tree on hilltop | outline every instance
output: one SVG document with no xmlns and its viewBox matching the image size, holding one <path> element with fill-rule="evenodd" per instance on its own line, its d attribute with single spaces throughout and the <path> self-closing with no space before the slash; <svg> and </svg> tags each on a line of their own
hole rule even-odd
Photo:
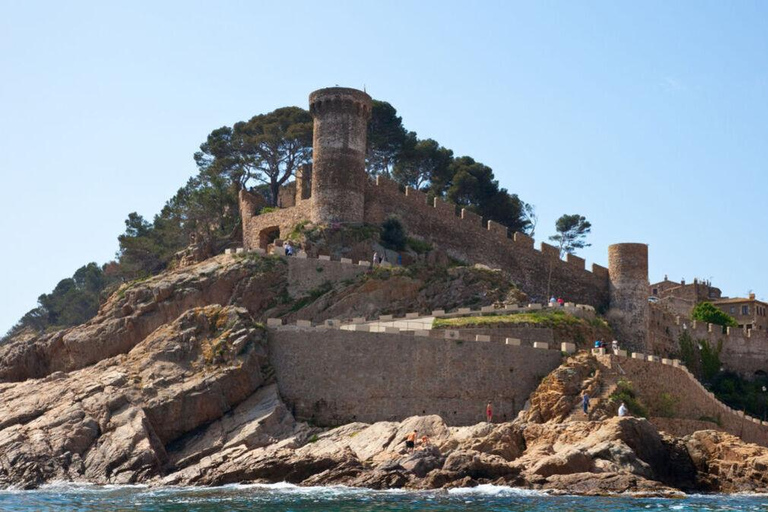
<svg viewBox="0 0 768 512">
<path fill-rule="evenodd" d="M 402 117 L 397 116 L 397 111 L 390 103 L 373 99 L 372 104 L 372 110 L 367 132 L 367 142 L 366 171 L 373 176 L 383 175 L 387 176 L 391 175 L 392 170 L 408 145 L 416 145 L 416 135 L 412 132 L 407 132 L 402 123 Z"/>
<path fill-rule="evenodd" d="M 251 180 L 268 185 L 270 205 L 276 206 L 280 188 L 293 176 L 300 166 L 311 161 L 313 120 L 306 110 L 296 107 L 284 107 L 267 114 L 263 114 L 252 117 L 249 121 L 236 123 L 233 127 L 223 127 L 211 132 L 194 157 L 197 164 L 203 174 L 223 177 L 230 182 L 237 192 L 245 187 Z"/>
<path fill-rule="evenodd" d="M 87 321 L 97 313 L 100 302 L 101 292 L 109 285 L 116 281 L 115 277 L 107 275 L 103 268 L 94 263 L 90 263 L 76 270 L 72 277 L 61 280 L 51 292 L 38 296 L 38 305 L 26 313 L 9 331 L 0 341 L 0 343 L 6 341 L 11 337 L 27 329 L 40 333 L 51 327 L 57 327 L 62 328 L 81 324 Z"/>
<path fill-rule="evenodd" d="M 445 194 L 448 200 L 477 213 L 485 218 L 504 225 L 514 232 L 524 232 L 529 228 L 529 223 L 524 214 L 524 202 L 515 194 L 510 194 L 505 188 L 500 188 L 491 168 L 467 156 L 455 158 L 450 167 L 451 176 L 448 188 Z"/>
<path fill-rule="evenodd" d="M 395 166 L 392 174 L 394 179 L 402 184 L 419 190 L 426 189 L 436 195 L 442 195 L 451 178 L 450 167 L 453 160 L 453 151 L 443 147 L 436 141 L 432 139 L 418 140 L 410 147 L 406 148 Z"/>
<path fill-rule="evenodd" d="M 591 224 L 585 217 L 578 214 L 569 215 L 564 213 L 556 222 L 556 234 L 549 237 L 550 240 L 557 242 L 561 257 L 565 254 L 573 254 L 578 249 L 590 246 L 592 244 L 586 243 L 586 237 L 591 231 Z"/>
</svg>

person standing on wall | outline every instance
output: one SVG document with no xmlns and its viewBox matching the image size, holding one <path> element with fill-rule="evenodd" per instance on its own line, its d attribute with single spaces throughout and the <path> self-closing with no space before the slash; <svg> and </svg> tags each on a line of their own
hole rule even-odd
<svg viewBox="0 0 768 512">
<path fill-rule="evenodd" d="M 492 407 L 492 403 L 488 400 L 486 407 L 486 418 L 488 423 L 492 423 L 493 412 Z"/>
<path fill-rule="evenodd" d="M 627 416 L 628 412 L 628 410 L 624 402 L 622 402 L 618 410 L 618 415 L 619 417 L 623 417 Z"/>
</svg>

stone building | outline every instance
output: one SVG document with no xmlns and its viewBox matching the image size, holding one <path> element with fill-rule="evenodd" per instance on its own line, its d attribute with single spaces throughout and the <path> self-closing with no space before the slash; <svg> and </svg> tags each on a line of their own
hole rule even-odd
<svg viewBox="0 0 768 512">
<path fill-rule="evenodd" d="M 768 331 L 768 303 L 756 299 L 755 294 L 750 293 L 748 298 L 725 298 L 713 301 L 714 305 L 724 312 L 735 318 L 741 329 L 751 330 Z"/>
<path fill-rule="evenodd" d="M 251 250 L 258 248 L 267 249 L 274 240 L 287 235 L 300 223 L 310 222 L 330 226 L 370 224 L 377 225 L 392 216 L 397 217 L 410 235 L 427 240 L 453 258 L 470 264 L 479 263 L 508 272 L 522 290 L 534 301 L 545 302 L 551 294 L 567 301 L 592 305 L 601 311 L 610 313 L 625 349 L 643 351 L 648 314 L 647 246 L 643 244 L 612 244 L 609 253 L 609 268 L 594 264 L 587 270 L 584 259 L 569 253 L 564 261 L 556 247 L 542 242 L 537 249 L 533 239 L 523 233 L 512 233 L 507 227 L 437 198 L 430 199 L 423 192 L 409 188 L 401 189 L 397 183 L 381 177 L 372 180 L 365 172 L 367 124 L 371 114 L 371 98 L 364 91 L 335 87 L 315 91 L 309 95 L 310 112 L 314 120 L 313 147 L 313 166 L 302 169 L 296 181 L 282 196 L 279 210 L 259 214 L 263 205 L 259 198 L 243 190 L 240 194 L 244 249 Z"/>
<path fill-rule="evenodd" d="M 664 280 L 650 285 L 647 292 L 650 299 L 655 302 L 658 301 L 669 309 L 680 315 L 689 316 L 693 307 L 699 302 L 708 301 L 713 301 L 721 298 L 721 289 L 714 287 L 708 280 L 701 280 L 694 278 L 693 283 L 687 283 L 684 279 L 679 282 L 672 281 L 665 275 Z"/>
</svg>

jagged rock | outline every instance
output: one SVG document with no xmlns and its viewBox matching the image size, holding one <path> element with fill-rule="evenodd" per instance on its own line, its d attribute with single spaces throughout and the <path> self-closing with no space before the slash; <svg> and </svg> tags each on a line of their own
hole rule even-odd
<svg viewBox="0 0 768 512">
<path fill-rule="evenodd" d="M 453 429 L 449 440 L 441 445 L 442 450 L 470 450 L 497 455 L 508 461 L 516 460 L 525 450 L 525 440 L 523 436 L 521 423 L 507 423 L 499 424 L 481 423 L 476 425 L 467 427 L 457 427 Z"/>
<path fill-rule="evenodd" d="M 698 487 L 713 492 L 768 492 L 768 449 L 757 445 L 745 443 L 733 435 L 713 430 L 695 432 L 683 440 L 697 471 Z"/>
<path fill-rule="evenodd" d="M 476 479 L 495 479 L 502 477 L 516 474 L 518 470 L 504 459 L 498 456 L 471 451 L 456 451 L 447 456 L 442 469 L 448 472 L 456 473 Z"/>
<path fill-rule="evenodd" d="M 634 494 L 641 494 L 653 496 L 676 497 L 683 497 L 682 493 L 658 482 L 645 479 L 636 475 L 624 473 L 598 473 L 586 472 L 580 473 L 553 475 L 534 487 L 552 492 L 556 494 L 577 494 L 591 496 L 597 496 L 621 494 L 630 492 Z"/>
<path fill-rule="evenodd" d="M 44 334 L 31 339 L 27 336 L 15 338 L 0 348 L 0 381 L 20 381 L 31 378 L 40 378 L 55 372 L 76 370 L 129 351 L 157 329 L 172 322 L 188 309 L 215 304 L 237 304 L 257 313 L 263 313 L 285 287 L 285 264 L 280 260 L 263 260 L 256 258 L 222 255 L 185 268 L 167 272 L 143 281 L 125 284 L 102 305 L 97 316 L 85 324 L 50 334 Z"/>
<path fill-rule="evenodd" d="M 55 479 L 85 480 L 97 483 L 136 483 L 159 475 L 168 458 L 165 446 L 184 434 L 220 417 L 249 396 L 262 384 L 261 367 L 267 363 L 264 331 L 256 326 L 244 309 L 209 306 L 188 311 L 172 323 L 155 331 L 128 354 L 105 360 L 92 367 L 67 373 L 55 373 L 44 379 L 0 385 L 0 454 L 0 483 L 30 487 Z M 233 331 L 249 340 L 237 350 L 233 349 Z"/>
<path fill-rule="evenodd" d="M 443 466 L 445 459 L 438 448 L 434 446 L 430 446 L 423 449 L 415 451 L 414 453 L 400 460 L 399 465 L 403 468 L 419 478 L 423 478 L 431 471 Z"/>
</svg>

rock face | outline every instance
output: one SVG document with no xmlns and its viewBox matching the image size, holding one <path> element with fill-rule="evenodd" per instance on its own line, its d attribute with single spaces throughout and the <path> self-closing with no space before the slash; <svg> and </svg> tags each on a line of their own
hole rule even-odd
<svg viewBox="0 0 768 512">
<path fill-rule="evenodd" d="M 380 314 L 403 314 L 416 311 L 427 312 L 438 309 L 448 310 L 470 304 L 476 307 L 490 305 L 500 301 L 523 302 L 528 298 L 514 286 L 508 276 L 500 272 L 464 267 L 447 268 L 441 267 L 420 266 L 405 268 L 380 268 L 367 279 L 331 291 L 318 298 L 291 317 L 319 320 L 358 316 L 374 317 Z"/>
<path fill-rule="evenodd" d="M 267 365 L 265 331 L 252 321 L 244 309 L 209 306 L 188 311 L 169 325 L 161 327 L 127 354 L 104 360 L 93 367 L 68 373 L 56 372 L 41 380 L 32 380 L 0 387 L 0 483 L 30 487 L 54 479 L 81 480 L 99 483 L 135 483 L 160 475 L 170 459 L 165 447 L 184 434 L 221 417 L 252 394 L 262 385 Z"/>
<path fill-rule="evenodd" d="M 392 307 L 414 309 L 435 307 L 466 299 L 467 294 L 483 292 L 480 301 L 492 303 L 510 292 L 509 285 L 494 283 L 488 271 L 448 270 L 446 275 L 418 278 L 405 274 L 369 277 L 334 287 L 329 297 L 297 305 L 286 300 L 286 265 L 278 258 L 222 256 L 122 288 L 103 305 L 98 316 L 86 325 L 43 336 L 22 335 L 0 350 L 0 485 L 32 488 L 51 481 L 211 485 L 246 482 L 291 482 L 306 485 L 340 484 L 376 488 L 440 488 L 491 483 L 582 494 L 637 492 L 667 494 L 683 490 L 767 492 L 768 450 L 720 432 L 702 431 L 681 439 L 665 435 L 645 419 L 617 418 L 598 403 L 589 417 L 578 417 L 578 397 L 584 390 L 596 397 L 609 397 L 612 382 L 587 355 L 575 356 L 544 379 L 530 399 L 530 407 L 513 422 L 449 428 L 440 416 L 414 416 L 399 422 L 351 423 L 326 431 L 296 420 L 281 399 L 269 361 L 267 331 L 255 320 L 292 310 L 315 317 L 324 313 L 323 301 L 333 305 L 333 316 L 365 311 L 365 293 L 376 296 L 368 302 L 378 312 L 395 297 L 407 297 Z M 405 447 L 406 436 L 414 431 L 428 438 L 413 451 Z"/>
<path fill-rule="evenodd" d="M 254 258 L 226 256 L 222 255 L 176 271 L 167 272 L 149 279 L 124 285 L 102 305 L 98 314 L 86 324 L 30 339 L 16 339 L 0 348 L 0 381 L 20 381 L 31 378 L 41 378 L 58 371 L 72 371 L 129 351 L 157 329 L 170 323 L 187 310 L 212 304 L 239 305 L 258 315 L 272 305 L 285 287 L 285 262 L 276 258 Z"/>
<path fill-rule="evenodd" d="M 760 446 L 743 443 L 738 437 L 719 431 L 707 430 L 697 432 L 684 438 L 682 442 L 689 453 L 697 471 L 697 487 L 711 492 L 768 492 L 768 450 Z"/>
</svg>

